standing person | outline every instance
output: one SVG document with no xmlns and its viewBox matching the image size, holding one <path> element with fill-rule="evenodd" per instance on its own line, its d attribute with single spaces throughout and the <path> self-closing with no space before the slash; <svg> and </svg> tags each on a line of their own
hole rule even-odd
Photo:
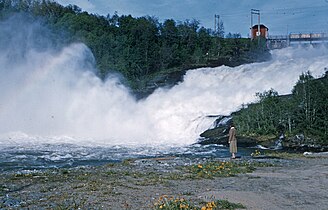
<svg viewBox="0 0 328 210">
<path fill-rule="evenodd" d="M 228 142 L 230 146 L 229 145 L 230 149 L 230 154 L 231 152 L 232 156 L 231 158 L 235 159 L 236 158 L 235 153 L 237 153 L 237 144 L 236 133 L 236 129 L 233 123 L 232 123 L 230 127 L 229 134 L 229 138 Z"/>
</svg>

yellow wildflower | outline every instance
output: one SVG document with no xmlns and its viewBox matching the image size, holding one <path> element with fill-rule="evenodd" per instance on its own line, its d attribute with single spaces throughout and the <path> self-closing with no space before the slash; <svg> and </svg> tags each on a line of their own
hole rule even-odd
<svg viewBox="0 0 328 210">
<path fill-rule="evenodd" d="M 211 203 L 213 207 L 216 207 L 216 205 L 214 201 L 211 202 L 213 203 Z"/>
</svg>

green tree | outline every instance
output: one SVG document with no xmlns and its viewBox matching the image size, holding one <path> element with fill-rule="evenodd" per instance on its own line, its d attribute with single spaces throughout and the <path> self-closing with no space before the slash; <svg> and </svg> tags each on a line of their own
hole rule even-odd
<svg viewBox="0 0 328 210">
<path fill-rule="evenodd" d="M 161 68 L 165 69 L 170 68 L 181 65 L 181 60 L 179 57 L 179 40 L 178 29 L 176 25 L 176 22 L 172 19 L 167 19 L 169 20 L 165 20 L 163 24 L 162 23 L 160 27 L 161 39 L 160 60 L 161 64 Z"/>
<path fill-rule="evenodd" d="M 309 71 L 302 74 L 299 79 L 293 90 L 293 96 L 294 102 L 296 106 L 294 112 L 295 122 L 297 125 L 297 131 L 311 136 L 319 136 L 321 141 L 327 141 L 327 124 L 328 116 L 327 118 L 328 108 L 328 80 L 327 75 L 320 79 L 315 80 Z"/>
<path fill-rule="evenodd" d="M 280 96 L 273 89 L 256 94 L 260 100 L 256 103 L 243 105 L 242 109 L 237 112 L 233 113 L 234 120 L 238 126 L 240 134 L 259 136 L 258 135 L 278 134 L 282 132 L 289 134 L 287 135 L 303 134 L 307 137 L 312 138 L 324 144 L 328 144 L 328 75 L 318 79 L 314 79 L 310 72 L 306 72 L 301 75 L 298 82 L 293 88 L 292 95 Z"/>
</svg>

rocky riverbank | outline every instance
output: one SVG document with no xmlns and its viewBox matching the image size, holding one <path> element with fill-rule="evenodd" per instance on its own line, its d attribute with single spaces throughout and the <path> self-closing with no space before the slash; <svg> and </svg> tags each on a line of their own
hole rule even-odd
<svg viewBox="0 0 328 210">
<path fill-rule="evenodd" d="M 311 151 L 312 152 L 328 152 L 328 145 L 325 145 L 318 141 L 318 140 L 306 137 L 302 134 L 292 136 L 286 137 L 283 135 L 277 136 L 273 135 L 251 136 L 237 136 L 238 142 L 238 146 L 243 147 L 253 147 L 259 145 L 269 148 L 274 149 L 282 149 L 286 151 L 301 152 Z M 200 138 L 199 144 L 205 145 L 210 144 L 216 144 L 228 146 L 228 133 L 229 127 L 232 121 L 232 116 L 218 116 L 215 122 L 213 128 L 207 130 L 200 134 L 201 140 Z"/>
<path fill-rule="evenodd" d="M 266 156 L 259 158 L 244 158 L 233 160 L 225 158 L 218 159 L 175 157 L 167 157 L 152 159 L 137 159 L 96 167 L 83 167 L 67 169 L 52 169 L 41 171 L 31 171 L 9 172 L 0 175 L 0 209 L 131 209 L 154 209 L 154 205 L 161 196 L 165 195 L 177 198 L 183 198 L 199 208 L 206 202 L 221 200 L 226 200 L 233 203 L 240 203 L 249 209 L 325 209 L 328 198 L 328 173 L 328 159 L 326 154 L 318 158 L 307 158 L 300 155 L 283 158 L 270 158 Z"/>
</svg>

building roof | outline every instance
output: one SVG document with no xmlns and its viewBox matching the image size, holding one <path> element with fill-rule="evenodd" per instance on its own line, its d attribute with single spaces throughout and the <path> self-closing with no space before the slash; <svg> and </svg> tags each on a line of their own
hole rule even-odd
<svg viewBox="0 0 328 210">
<path fill-rule="evenodd" d="M 260 29 L 267 28 L 265 29 L 269 30 L 268 27 L 264 26 L 266 25 L 260 24 Z M 258 27 L 258 25 L 255 25 L 251 28 L 253 29 L 257 29 Z"/>
</svg>

